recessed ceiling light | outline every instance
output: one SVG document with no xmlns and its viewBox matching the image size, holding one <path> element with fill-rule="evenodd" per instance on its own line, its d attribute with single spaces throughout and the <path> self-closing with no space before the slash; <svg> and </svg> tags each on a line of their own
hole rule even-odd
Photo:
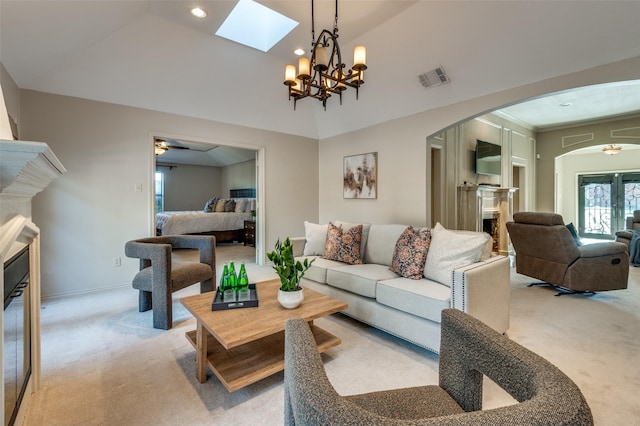
<svg viewBox="0 0 640 426">
<path fill-rule="evenodd" d="M 294 54 L 298 56 L 301 56 L 305 54 L 306 53 L 304 49 L 300 48 L 297 48 L 299 49 L 294 50 Z"/>
<path fill-rule="evenodd" d="M 563 103 L 558 106 L 564 107 L 568 107 L 572 106 L 572 103 L 568 102 L 564 103 Z"/>
<path fill-rule="evenodd" d="M 190 10 L 190 11 L 192 15 L 199 18 L 203 18 L 207 16 L 207 14 L 204 10 L 199 7 L 195 7 Z"/>
<path fill-rule="evenodd" d="M 298 22 L 251 0 L 240 0 L 215 34 L 244 45 L 266 52 L 289 33 L 290 31 L 298 25 Z"/>
</svg>

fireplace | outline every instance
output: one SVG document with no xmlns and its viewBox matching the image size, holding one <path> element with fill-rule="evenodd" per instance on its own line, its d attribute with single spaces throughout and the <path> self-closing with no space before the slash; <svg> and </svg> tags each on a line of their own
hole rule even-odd
<svg viewBox="0 0 640 426">
<path fill-rule="evenodd" d="M 499 233 L 500 213 L 495 212 L 489 217 L 483 217 L 482 222 L 482 232 L 489 234 L 492 238 L 492 251 L 497 253 L 499 250 L 500 235 Z"/>
<path fill-rule="evenodd" d="M 510 255 L 509 241 L 506 229 L 506 223 L 511 220 L 513 212 L 513 195 L 518 189 L 466 184 L 458 187 L 457 193 L 458 199 L 458 229 L 487 232 L 493 239 L 493 252 L 502 255 Z"/>
<path fill-rule="evenodd" d="M 0 138 L 0 212 L 0 261 L 3 266 L 3 272 L 0 276 L 0 285 L 5 303 L 1 321 L 6 339 L 0 339 L 3 366 L 0 370 L 1 380 L 4 384 L 4 400 L 0 408 L 0 418 L 4 418 L 4 424 L 20 424 L 24 421 L 25 408 L 32 393 L 38 391 L 40 376 L 40 326 L 39 322 L 40 300 L 40 230 L 31 220 L 32 198 L 66 170 L 45 143 L 7 140 Z M 0 110 L 4 104 L 0 101 Z"/>
<path fill-rule="evenodd" d="M 3 341 L 4 357 L 4 425 L 11 425 L 15 423 L 22 400 L 25 394 L 32 370 L 31 333 L 32 322 L 30 304 L 29 267 L 29 246 L 26 246 L 23 250 L 4 263 L 4 337 Z"/>
</svg>

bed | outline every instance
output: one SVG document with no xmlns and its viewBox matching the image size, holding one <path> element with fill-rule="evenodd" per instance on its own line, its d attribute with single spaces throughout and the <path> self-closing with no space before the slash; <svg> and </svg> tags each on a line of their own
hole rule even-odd
<svg viewBox="0 0 640 426">
<path fill-rule="evenodd" d="M 157 212 L 156 217 L 156 235 L 173 235 L 190 234 L 215 235 L 217 242 L 242 242 L 244 238 L 244 221 L 253 219 L 251 210 L 255 210 L 255 189 L 230 190 L 231 197 L 222 201 L 234 200 L 236 207 L 233 211 L 217 211 L 207 212 L 211 203 L 215 204 L 220 202 L 220 199 L 213 199 L 208 201 L 204 210 L 194 211 L 173 211 Z"/>
</svg>

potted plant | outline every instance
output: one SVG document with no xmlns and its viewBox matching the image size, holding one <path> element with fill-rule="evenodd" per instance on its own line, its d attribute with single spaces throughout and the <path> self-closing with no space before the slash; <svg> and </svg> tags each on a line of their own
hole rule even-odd
<svg viewBox="0 0 640 426">
<path fill-rule="evenodd" d="M 290 309 L 297 307 L 302 301 L 304 297 L 302 288 L 299 285 L 300 280 L 316 259 L 300 261 L 296 261 L 293 254 L 293 246 L 288 236 L 282 243 L 279 239 L 276 243 L 274 251 L 267 253 L 267 258 L 273 262 L 273 268 L 279 276 L 281 283 L 278 293 L 278 300 L 283 307 Z"/>
</svg>

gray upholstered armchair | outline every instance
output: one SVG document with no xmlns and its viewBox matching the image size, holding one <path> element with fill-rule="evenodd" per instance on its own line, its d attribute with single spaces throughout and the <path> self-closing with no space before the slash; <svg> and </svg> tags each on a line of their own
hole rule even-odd
<svg viewBox="0 0 640 426">
<path fill-rule="evenodd" d="M 170 329 L 172 325 L 172 293 L 196 283 L 200 283 L 200 292 L 213 291 L 216 282 L 215 261 L 215 237 L 211 236 L 178 235 L 174 236 L 151 237 L 126 242 L 125 251 L 126 256 L 140 259 L 140 270 L 132 281 L 133 288 L 139 290 L 139 311 L 143 312 L 153 308 L 153 327 L 160 329 Z M 173 262 L 171 254 L 174 248 L 199 249 L 199 262 Z"/>
<path fill-rule="evenodd" d="M 520 212 L 513 215 L 514 221 L 505 224 L 515 251 L 516 269 L 518 273 L 541 280 L 559 290 L 556 295 L 568 293 L 590 293 L 609 290 L 626 289 L 629 271 L 629 256 L 623 243 L 607 242 L 581 245 L 579 246 L 559 214 L 535 212 Z"/>
<path fill-rule="evenodd" d="M 567 376 L 549 362 L 497 332 L 478 320 L 458 310 L 447 309 L 442 311 L 442 334 L 439 364 L 439 385 L 390 390 L 342 397 L 334 390 L 327 377 L 310 328 L 303 319 L 289 319 L 285 331 L 285 424 L 302 426 L 311 425 L 475 425 L 593 425 L 591 411 L 580 390 Z M 518 404 L 482 411 L 482 393 L 483 375 L 489 377 L 517 400 Z"/>
</svg>

